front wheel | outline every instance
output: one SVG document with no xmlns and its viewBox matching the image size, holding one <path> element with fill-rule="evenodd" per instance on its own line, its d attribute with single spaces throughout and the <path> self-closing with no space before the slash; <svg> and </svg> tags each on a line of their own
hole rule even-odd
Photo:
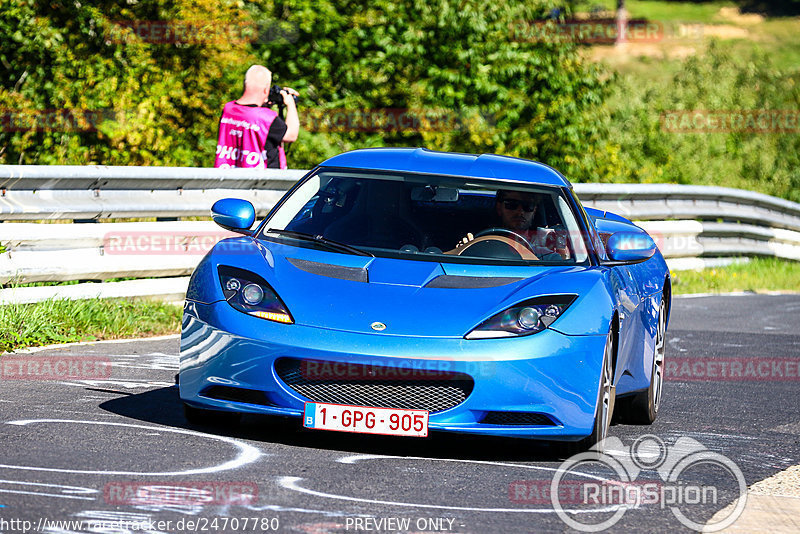
<svg viewBox="0 0 800 534">
<path fill-rule="evenodd" d="M 574 454 L 585 451 L 606 439 L 614 410 L 615 400 L 615 390 L 612 364 L 614 355 L 614 341 L 613 330 L 609 330 L 605 346 L 603 363 L 599 386 L 598 397 L 592 433 L 584 439 L 571 443 L 567 448 L 567 453 Z M 602 447 L 597 450 L 603 452 Z"/>
<path fill-rule="evenodd" d="M 666 306 L 663 298 L 660 304 L 651 375 L 650 384 L 647 390 L 625 399 L 621 399 L 621 415 L 625 422 L 635 424 L 652 424 L 656 418 L 661 404 L 664 376 L 665 337 L 666 327 Z"/>
</svg>

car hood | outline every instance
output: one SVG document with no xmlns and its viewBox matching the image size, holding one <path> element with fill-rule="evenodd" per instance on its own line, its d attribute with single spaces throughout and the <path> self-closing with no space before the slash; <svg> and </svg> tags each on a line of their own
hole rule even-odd
<svg viewBox="0 0 800 534">
<path fill-rule="evenodd" d="M 532 296 L 565 293 L 563 284 L 549 284 L 548 280 L 559 274 L 583 269 L 579 267 L 486 266 L 386 258 L 376 258 L 326 252 L 262 241 L 258 247 L 263 266 L 258 272 L 270 283 L 289 309 L 297 324 L 350 332 L 403 336 L 438 337 L 462 337 L 491 315 Z M 375 323 L 385 324 L 384 330 L 376 330 Z"/>
</svg>

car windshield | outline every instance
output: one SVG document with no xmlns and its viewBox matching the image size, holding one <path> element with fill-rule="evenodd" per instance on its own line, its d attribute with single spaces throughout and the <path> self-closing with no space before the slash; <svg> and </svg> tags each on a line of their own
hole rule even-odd
<svg viewBox="0 0 800 534">
<path fill-rule="evenodd" d="M 424 174 L 379 173 L 368 171 L 323 169 L 305 179 L 271 214 L 257 237 L 263 239 L 344 253 L 461 263 L 496 264 L 577 264 L 586 262 L 588 258 L 581 231 L 560 187 L 506 184 L 476 179 Z"/>
</svg>

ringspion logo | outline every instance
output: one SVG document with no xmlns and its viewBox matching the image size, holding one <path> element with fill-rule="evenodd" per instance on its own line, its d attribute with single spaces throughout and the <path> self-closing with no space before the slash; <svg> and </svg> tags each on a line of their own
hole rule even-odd
<svg viewBox="0 0 800 534">
<path fill-rule="evenodd" d="M 682 436 L 669 446 L 656 435 L 643 435 L 626 447 L 618 437 L 607 438 L 588 451 L 572 456 L 560 465 L 551 482 L 549 492 L 550 500 L 559 518 L 570 527 L 581 532 L 599 532 L 611 528 L 619 522 L 628 510 L 645 506 L 657 506 L 662 509 L 668 509 L 683 526 L 696 531 L 715 532 L 726 528 L 735 522 L 744 510 L 747 498 L 747 484 L 740 468 L 726 456 L 710 450 L 692 438 Z M 704 508 L 737 501 L 727 515 L 709 523 Z M 657 482 L 641 474 L 655 472 L 661 481 Z M 524 498 L 528 486 L 518 487 L 513 488 Z M 565 510 L 564 504 L 570 504 L 569 510 Z"/>
</svg>

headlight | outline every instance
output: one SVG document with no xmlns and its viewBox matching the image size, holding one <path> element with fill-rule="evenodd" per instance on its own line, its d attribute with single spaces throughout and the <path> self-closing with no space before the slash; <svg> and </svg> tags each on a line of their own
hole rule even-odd
<svg viewBox="0 0 800 534">
<path fill-rule="evenodd" d="M 262 302 L 265 294 L 262 288 L 257 284 L 248 284 L 242 291 L 242 297 L 245 302 L 250 305 L 257 305 Z"/>
<path fill-rule="evenodd" d="M 252 272 L 228 266 L 218 266 L 218 273 L 222 291 L 228 303 L 234 308 L 241 312 L 261 318 L 281 323 L 292 324 L 293 319 L 285 305 L 275 292 L 263 278 Z"/>
<path fill-rule="evenodd" d="M 567 308 L 577 297 L 576 295 L 558 295 L 554 296 L 539 297 L 522 302 L 494 315 L 476 327 L 465 336 L 466 339 L 479 339 L 523 336 L 540 332 L 552 324 Z"/>
</svg>

